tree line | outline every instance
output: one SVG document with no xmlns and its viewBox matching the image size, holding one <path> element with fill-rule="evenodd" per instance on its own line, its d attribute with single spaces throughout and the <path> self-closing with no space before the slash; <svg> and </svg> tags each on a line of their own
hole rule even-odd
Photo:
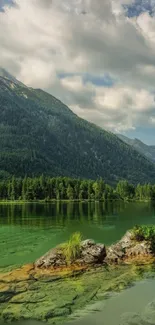
<svg viewBox="0 0 155 325">
<path fill-rule="evenodd" d="M 123 199 L 121 200 L 155 200 L 155 185 L 147 184 L 134 186 L 127 181 L 119 181 L 115 187 L 113 187 L 105 183 L 103 179 L 101 178 L 95 181 L 91 180 L 76 179 L 64 177 L 60 177 L 54 178 L 46 177 L 42 175 L 42 176 L 34 178 L 25 177 L 24 179 L 12 177 L 12 180 L 6 180 L 0 181 L 0 200 L 8 200 L 13 201 L 18 200 L 29 201 L 46 200 L 44 201 L 57 200 L 88 200 L 92 201 L 96 200 L 98 201 Z"/>
</svg>

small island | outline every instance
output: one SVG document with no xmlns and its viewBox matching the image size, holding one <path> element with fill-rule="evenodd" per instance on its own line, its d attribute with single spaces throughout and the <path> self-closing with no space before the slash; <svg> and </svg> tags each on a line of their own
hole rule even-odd
<svg viewBox="0 0 155 325">
<path fill-rule="evenodd" d="M 155 261 L 155 226 L 136 226 L 126 233 L 120 241 L 108 247 L 103 244 L 98 244 L 91 240 L 83 240 L 80 233 L 76 233 L 72 235 L 69 241 L 52 249 L 33 263 L 11 271 L 6 273 L 0 273 L 0 319 L 7 322 L 23 319 L 34 319 L 44 321 L 55 324 L 66 319 L 89 304 L 99 300 L 110 291 L 119 291 L 130 285 L 136 280 L 141 280 L 146 271 L 150 271 Z"/>
<path fill-rule="evenodd" d="M 42 269 L 57 269 L 70 268 L 77 267 L 82 269 L 92 266 L 112 264 L 121 263 L 140 262 L 144 263 L 153 261 L 155 257 L 155 226 L 135 226 L 132 230 L 128 231 L 119 242 L 108 247 L 103 244 L 98 244 L 93 240 L 88 239 L 83 241 L 80 233 L 73 234 L 68 242 L 61 245 L 51 250 L 43 256 L 37 260 L 34 264 L 35 269 L 41 268 Z"/>
</svg>

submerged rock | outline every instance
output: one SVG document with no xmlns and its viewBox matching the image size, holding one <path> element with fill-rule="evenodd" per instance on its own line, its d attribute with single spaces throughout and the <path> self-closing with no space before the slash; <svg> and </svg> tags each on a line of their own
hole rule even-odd
<svg viewBox="0 0 155 325">
<path fill-rule="evenodd" d="M 122 315 L 120 325 L 146 325 L 146 324 L 142 319 L 140 315 L 136 313 L 128 312 L 129 313 L 125 313 Z"/>
<path fill-rule="evenodd" d="M 145 307 L 144 311 L 142 315 L 142 318 L 144 322 L 148 325 L 154 325 L 155 323 L 155 300 L 151 302 L 146 306 L 146 309 Z"/>
</svg>

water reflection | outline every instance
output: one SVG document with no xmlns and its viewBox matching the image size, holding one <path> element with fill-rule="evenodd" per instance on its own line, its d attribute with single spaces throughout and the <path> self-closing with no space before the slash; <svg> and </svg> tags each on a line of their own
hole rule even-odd
<svg viewBox="0 0 155 325">
<path fill-rule="evenodd" d="M 150 224 L 155 223 L 155 206 L 150 203 L 131 203 L 116 201 L 118 202 L 102 202 L 90 203 L 59 202 L 48 204 L 39 203 L 23 204 L 0 204 L 0 267 L 4 267 L 12 265 L 22 264 L 32 262 L 51 248 L 67 240 L 73 232 L 78 231 L 82 233 L 83 238 L 93 238 L 96 242 L 100 242 L 109 245 L 119 239 L 124 235 L 125 231 L 131 228 L 136 224 Z"/>
<path fill-rule="evenodd" d="M 87 203 L 83 202 L 79 203 L 68 202 L 68 203 L 59 202 L 48 204 L 35 203 L 29 204 L 0 204 L 0 224 L 4 224 L 8 225 L 15 224 L 13 225 L 33 226 L 42 227 L 47 225 L 53 221 L 56 223 L 64 225 L 64 224 L 72 222 L 73 219 L 80 222 L 96 223 L 100 225 L 115 221 L 123 214 L 126 213 L 126 219 L 131 212 L 130 217 L 133 218 L 133 211 L 135 216 L 142 215 L 155 214 L 155 204 L 132 203 L 132 204 L 118 201 L 116 202 L 93 202 Z"/>
</svg>

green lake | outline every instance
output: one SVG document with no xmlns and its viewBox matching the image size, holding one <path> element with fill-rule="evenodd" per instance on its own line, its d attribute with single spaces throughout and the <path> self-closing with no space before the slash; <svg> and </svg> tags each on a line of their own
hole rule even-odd
<svg viewBox="0 0 155 325">
<path fill-rule="evenodd" d="M 120 239 L 128 229 L 132 228 L 136 224 L 155 224 L 155 204 L 151 203 L 118 202 L 94 203 L 74 203 L 70 202 L 45 204 L 41 203 L 13 204 L 0 204 L 0 272 L 14 268 L 17 266 L 32 262 L 53 247 L 67 240 L 73 232 L 80 231 L 84 239 L 91 238 L 98 242 L 104 243 L 108 245 Z M 142 281 L 138 281 L 130 288 L 126 289 L 119 293 L 113 293 L 110 298 L 104 300 L 96 303 L 97 305 L 90 311 L 81 313 L 81 317 L 75 317 L 63 324 L 88 325 L 123 325 L 127 324 L 140 325 L 138 320 L 131 321 L 126 320 L 129 316 L 121 316 L 125 313 L 142 313 L 147 304 L 155 299 L 155 283 L 154 274 L 150 277 L 146 276 Z M 20 322 L 19 325 L 40 325 L 35 321 L 29 321 L 28 323 Z M 155 324 L 155 314 L 153 323 L 142 322 L 143 325 L 151 324 Z"/>
</svg>

